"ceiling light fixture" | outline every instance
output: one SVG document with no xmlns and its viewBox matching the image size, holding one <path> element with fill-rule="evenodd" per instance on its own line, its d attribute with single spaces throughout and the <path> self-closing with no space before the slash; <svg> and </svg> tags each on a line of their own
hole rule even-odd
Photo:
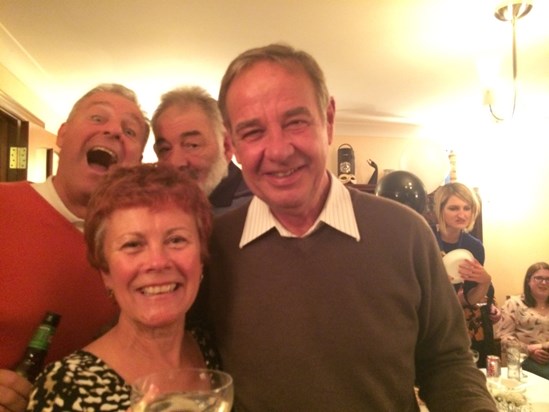
<svg viewBox="0 0 549 412">
<path fill-rule="evenodd" d="M 512 28 L 512 67 L 513 73 L 512 77 L 513 91 L 513 99 L 511 117 L 513 117 L 515 112 L 517 96 L 517 63 L 516 40 L 516 21 L 528 14 L 532 8 L 532 1 L 509 0 L 497 7 L 495 13 L 495 17 L 500 20 L 506 22 L 511 22 Z M 493 109 L 492 104 L 491 92 L 488 89 L 487 94 L 489 95 L 487 99 L 491 114 L 496 121 L 503 121 L 504 118 L 496 115 Z"/>
</svg>

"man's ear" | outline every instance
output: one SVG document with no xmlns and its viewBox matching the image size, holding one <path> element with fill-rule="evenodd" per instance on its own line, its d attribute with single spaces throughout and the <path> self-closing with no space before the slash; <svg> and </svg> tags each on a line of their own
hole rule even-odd
<svg viewBox="0 0 549 412">
<path fill-rule="evenodd" d="M 229 133 L 229 140 L 231 144 L 232 150 L 232 158 L 234 161 L 235 159 L 237 164 L 240 168 L 241 163 L 238 152 L 236 149 L 235 142 L 232 136 Z"/>
<path fill-rule="evenodd" d="M 104 271 L 105 270 L 100 270 L 100 273 L 103 280 L 104 284 L 107 289 L 112 289 L 112 279 L 109 273 Z"/>
<path fill-rule="evenodd" d="M 56 145 L 61 149 L 63 145 L 65 137 L 67 127 L 66 122 L 62 124 L 61 125 L 58 131 L 56 141 Z"/>
<path fill-rule="evenodd" d="M 230 162 L 233 156 L 234 152 L 234 148 L 232 144 L 232 142 L 228 132 L 226 130 L 224 133 L 223 142 L 223 146 L 224 156 L 228 163 Z"/>
<path fill-rule="evenodd" d="M 333 139 L 334 128 L 335 116 L 335 101 L 333 97 L 330 97 L 326 112 L 326 123 L 328 138 L 328 144 L 331 144 Z"/>
</svg>

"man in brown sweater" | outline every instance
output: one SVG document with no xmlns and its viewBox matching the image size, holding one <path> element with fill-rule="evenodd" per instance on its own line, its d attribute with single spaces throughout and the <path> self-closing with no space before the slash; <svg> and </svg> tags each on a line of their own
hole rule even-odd
<svg viewBox="0 0 549 412">
<path fill-rule="evenodd" d="M 335 103 L 329 95 L 321 69 L 309 54 L 276 44 L 244 52 L 231 63 L 222 80 L 219 99 L 220 108 L 248 186 L 255 195 L 250 204 L 224 214 L 216 222 L 213 237 L 211 267 L 205 279 L 206 300 L 226 370 L 234 377 L 236 404 L 238 411 L 418 411 L 413 385 L 420 387 L 420 394 L 431 411 L 497 411 L 482 374 L 473 364 L 461 309 L 446 274 L 434 236 L 425 221 L 412 210 L 396 202 L 349 189 L 327 171 L 327 157 L 333 134 Z"/>
</svg>

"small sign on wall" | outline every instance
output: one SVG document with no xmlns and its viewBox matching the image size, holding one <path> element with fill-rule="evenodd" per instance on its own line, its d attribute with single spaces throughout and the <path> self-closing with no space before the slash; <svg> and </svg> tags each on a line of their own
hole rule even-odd
<svg viewBox="0 0 549 412">
<path fill-rule="evenodd" d="M 345 143 L 340 145 L 338 149 L 338 165 L 337 167 L 339 180 L 345 183 L 351 183 L 356 184 L 355 163 L 354 155 L 354 151 L 351 145 Z"/>
</svg>

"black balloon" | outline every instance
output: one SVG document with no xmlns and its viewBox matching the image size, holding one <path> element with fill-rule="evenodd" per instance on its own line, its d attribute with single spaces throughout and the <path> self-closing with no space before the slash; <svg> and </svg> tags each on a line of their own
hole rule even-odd
<svg viewBox="0 0 549 412">
<path fill-rule="evenodd" d="M 383 177 L 376 186 L 375 195 L 391 199 L 408 206 L 420 213 L 424 212 L 427 200 L 427 195 L 425 187 L 422 181 L 415 175 L 406 171 L 399 170 L 391 172 Z"/>
</svg>

